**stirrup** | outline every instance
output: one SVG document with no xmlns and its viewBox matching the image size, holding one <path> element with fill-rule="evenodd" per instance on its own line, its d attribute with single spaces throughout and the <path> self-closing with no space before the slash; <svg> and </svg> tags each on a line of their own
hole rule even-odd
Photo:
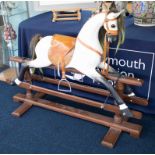
<svg viewBox="0 0 155 155">
<path fill-rule="evenodd" d="M 58 87 L 58 91 L 67 92 L 71 92 L 72 91 L 70 83 L 66 78 L 61 78 L 63 79 L 59 80 Z M 63 81 L 67 83 L 69 89 L 62 89 L 60 88 L 61 84 L 62 81 L 63 83 Z M 65 86 L 63 87 L 68 87 L 66 86 Z"/>
</svg>

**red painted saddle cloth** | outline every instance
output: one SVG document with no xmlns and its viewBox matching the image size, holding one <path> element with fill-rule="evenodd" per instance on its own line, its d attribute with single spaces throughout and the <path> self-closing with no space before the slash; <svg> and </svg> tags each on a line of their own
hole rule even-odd
<svg viewBox="0 0 155 155">
<path fill-rule="evenodd" d="M 52 63 L 52 64 L 57 65 L 55 66 L 61 65 L 61 67 L 63 67 L 67 65 L 70 61 L 72 57 L 73 53 L 73 50 L 72 50 L 74 47 L 75 46 L 76 38 L 68 36 L 57 34 L 55 34 L 55 36 L 54 34 L 51 42 L 51 46 L 49 50 L 48 56 Z"/>
</svg>

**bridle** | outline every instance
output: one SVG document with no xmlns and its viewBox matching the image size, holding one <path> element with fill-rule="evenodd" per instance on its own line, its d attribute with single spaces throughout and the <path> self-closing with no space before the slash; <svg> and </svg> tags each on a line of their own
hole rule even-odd
<svg viewBox="0 0 155 155">
<path fill-rule="evenodd" d="M 106 75 L 108 75 L 110 62 L 109 59 L 109 45 L 110 47 L 109 43 L 110 44 L 108 40 L 108 37 L 111 36 L 117 36 L 119 31 L 120 30 L 110 30 L 109 25 L 108 27 L 108 22 L 111 21 L 113 21 L 118 20 L 118 16 L 117 18 L 109 19 L 108 20 L 107 15 L 106 13 L 106 17 L 103 23 L 103 26 L 105 22 L 106 28 L 106 32 L 104 37 L 104 41 L 103 54 L 103 59 L 102 63 L 104 63 L 104 67 L 106 63 L 106 58 L 108 58 L 107 68 L 105 66 L 104 69 L 102 70 L 102 74 L 103 73 Z"/>
<path fill-rule="evenodd" d="M 105 14 L 106 12 L 106 17 L 103 23 L 103 28 L 104 26 L 104 22 L 106 26 L 106 31 L 104 39 L 104 45 L 103 54 L 101 54 L 101 52 L 95 49 L 81 40 L 79 37 L 77 38 L 78 42 L 93 52 L 97 54 L 102 57 L 103 55 L 103 63 L 106 64 L 106 57 L 109 57 L 109 45 L 108 36 L 116 36 L 118 35 L 118 31 L 120 30 L 110 30 L 109 25 L 108 27 L 108 23 L 109 21 L 113 21 L 118 20 L 118 18 L 110 19 L 107 18 L 108 13 L 106 10 Z M 104 71 L 106 75 L 108 74 L 109 66 L 109 58 L 108 61 L 108 65 L 107 69 L 104 69 L 103 73 Z M 105 12 L 100 12 L 103 13 Z"/>
</svg>

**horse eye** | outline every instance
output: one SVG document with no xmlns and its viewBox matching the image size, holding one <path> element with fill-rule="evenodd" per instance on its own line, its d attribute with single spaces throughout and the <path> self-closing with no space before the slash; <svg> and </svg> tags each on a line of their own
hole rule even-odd
<svg viewBox="0 0 155 155">
<path fill-rule="evenodd" d="M 114 28 L 117 26 L 113 24 L 112 23 L 111 27 Z"/>
</svg>

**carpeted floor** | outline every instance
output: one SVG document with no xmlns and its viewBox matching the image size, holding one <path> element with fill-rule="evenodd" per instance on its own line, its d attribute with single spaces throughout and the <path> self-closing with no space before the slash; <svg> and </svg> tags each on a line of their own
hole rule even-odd
<svg viewBox="0 0 155 155">
<path fill-rule="evenodd" d="M 17 108 L 19 104 L 12 101 L 12 96 L 19 92 L 25 92 L 16 86 L 11 86 L 4 83 L 0 81 L 0 153 L 104 153 L 108 154 L 109 153 L 155 153 L 155 116 L 145 114 L 143 118 L 140 122 L 140 124 L 143 124 L 143 131 L 140 139 L 135 139 L 131 137 L 126 133 L 122 134 L 117 144 L 114 149 L 110 149 L 103 147 L 100 143 L 101 139 L 106 133 L 108 129 L 106 127 L 71 117 L 58 113 L 36 107 L 31 108 L 26 114 L 19 118 L 11 117 L 11 112 Z M 53 100 L 57 100 L 54 97 Z"/>
</svg>

